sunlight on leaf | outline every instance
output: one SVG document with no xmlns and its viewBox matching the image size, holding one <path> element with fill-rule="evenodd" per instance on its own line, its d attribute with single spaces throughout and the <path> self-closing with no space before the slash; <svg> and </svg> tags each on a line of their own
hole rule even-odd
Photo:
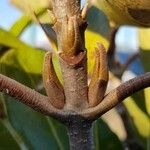
<svg viewBox="0 0 150 150">
<path fill-rule="evenodd" d="M 94 65 L 95 59 L 95 49 L 97 46 L 97 42 L 98 42 L 102 43 L 105 47 L 107 50 L 108 46 L 108 42 L 105 38 L 98 34 L 89 30 L 88 29 L 85 33 L 86 47 L 88 54 L 88 71 L 90 75 L 91 73 Z"/>
<path fill-rule="evenodd" d="M 123 150 L 123 147 L 117 136 L 110 130 L 108 126 L 102 119 L 98 119 L 98 120 L 94 125 L 94 134 L 95 140 L 96 150 L 104 149 L 107 150 Z"/>
<path fill-rule="evenodd" d="M 139 32 L 139 39 L 141 50 L 142 48 L 140 55 L 141 55 L 141 59 L 145 72 L 146 72 L 150 71 L 150 60 L 149 62 L 150 54 L 150 41 L 149 43 L 150 35 L 150 29 L 140 29 Z M 150 106 L 149 108 L 150 104 L 150 88 L 146 88 L 148 89 L 144 89 L 146 104 L 147 111 L 149 114 L 150 116 Z"/>
<path fill-rule="evenodd" d="M 141 136 L 142 134 L 143 138 L 145 138 L 149 136 L 150 130 L 150 121 L 148 116 L 138 108 L 136 104 L 130 96 L 129 98 L 127 98 L 124 102 L 124 103 L 126 106 L 127 108 L 128 106 L 128 110 L 131 116 L 132 120 L 134 123 L 136 128 L 140 134 Z"/>
</svg>

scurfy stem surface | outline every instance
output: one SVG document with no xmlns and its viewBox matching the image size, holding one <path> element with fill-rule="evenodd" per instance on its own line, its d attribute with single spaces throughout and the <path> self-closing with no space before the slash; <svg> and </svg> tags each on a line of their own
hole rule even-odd
<svg viewBox="0 0 150 150">
<path fill-rule="evenodd" d="M 90 122 L 81 117 L 77 116 L 72 116 L 70 120 L 69 119 L 67 124 L 68 130 L 68 132 L 70 145 L 70 149 L 73 150 L 94 150 L 94 144 L 93 135 L 92 126 L 92 122 Z"/>
</svg>

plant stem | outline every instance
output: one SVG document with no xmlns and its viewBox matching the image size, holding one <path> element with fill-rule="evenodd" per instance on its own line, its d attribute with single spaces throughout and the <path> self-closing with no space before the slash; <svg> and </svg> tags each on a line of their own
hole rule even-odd
<svg viewBox="0 0 150 150">
<path fill-rule="evenodd" d="M 73 57 L 77 59 L 77 63 L 73 65 L 72 63 L 72 66 L 66 58 L 66 60 L 61 57 L 60 61 L 62 72 L 62 74 L 64 82 L 64 90 L 66 98 L 66 101 L 65 108 L 69 110 L 76 110 L 80 109 L 87 108 L 88 102 L 87 94 L 88 90 L 87 79 L 87 58 L 86 54 L 82 53 L 81 52 L 81 56 L 80 55 Z"/>
<path fill-rule="evenodd" d="M 68 130 L 70 145 L 70 150 L 93 150 L 94 148 L 93 137 L 92 126 L 92 122 L 87 121 L 80 117 L 76 116 L 72 117 L 71 118 L 71 122 L 69 119 L 68 124 Z"/>
<path fill-rule="evenodd" d="M 57 112 L 60 113 L 60 111 L 51 105 L 51 104 L 48 97 L 41 94 L 35 91 L 35 90 L 28 87 L 16 81 L 5 76 L 1 74 L 0 75 L 0 92 L 2 92 L 9 95 L 9 96 L 14 97 L 21 102 L 27 105 L 35 110 L 43 113 L 47 115 L 55 114 L 55 111 L 57 115 Z"/>
</svg>

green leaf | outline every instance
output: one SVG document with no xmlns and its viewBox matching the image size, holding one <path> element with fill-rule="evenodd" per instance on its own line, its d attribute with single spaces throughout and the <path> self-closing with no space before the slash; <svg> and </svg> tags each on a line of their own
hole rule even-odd
<svg viewBox="0 0 150 150">
<path fill-rule="evenodd" d="M 10 32 L 15 36 L 17 37 L 21 35 L 21 34 L 24 30 L 32 21 L 30 16 L 25 15 L 23 16 L 15 22 L 11 28 L 10 28 L 9 32 Z"/>
<path fill-rule="evenodd" d="M 12 48 L 17 49 L 21 49 L 19 50 L 26 49 L 31 49 L 33 48 L 29 46 L 18 39 L 12 34 L 11 33 L 7 31 L 2 29 L 1 27 L 0 30 L 0 45 L 1 45 Z"/>
<path fill-rule="evenodd" d="M 97 46 L 97 42 L 98 42 L 102 43 L 105 47 L 107 50 L 108 46 L 108 41 L 103 37 L 95 32 L 88 30 L 86 30 L 85 35 L 86 43 L 86 47 L 88 54 L 88 73 L 91 74 L 94 66 L 95 58 L 95 49 Z"/>
<path fill-rule="evenodd" d="M 1 120 L 0 123 L 0 149 L 2 150 L 6 149 L 4 150 L 10 150 L 8 149 L 12 148 L 12 150 L 19 150 L 19 146 L 17 144 L 15 140 L 9 132 L 5 126 L 2 122 Z"/>
<path fill-rule="evenodd" d="M 139 109 L 141 109 L 141 111 L 144 111 L 142 112 L 148 115 L 146 104 L 146 102 L 144 90 L 143 90 L 141 91 L 140 91 L 136 93 L 131 96 L 133 100 L 136 104 Z"/>
<path fill-rule="evenodd" d="M 10 27 L 9 33 L 10 31 L 13 35 L 17 37 L 21 35 L 24 30 L 30 25 L 31 25 L 32 22 L 33 24 L 33 18 L 32 17 L 28 15 L 25 15 L 23 16 L 15 22 L 11 28 Z M 35 12 L 37 16 L 39 16 L 43 15 L 46 11 L 46 9 L 39 9 L 39 10 Z"/>
<path fill-rule="evenodd" d="M 145 146 L 146 144 L 148 140 L 147 140 L 150 136 L 150 125 L 149 127 L 150 122 L 149 118 L 150 114 L 150 100 L 149 102 L 150 96 L 150 88 L 147 88 L 140 92 L 132 96 L 134 97 L 131 98 L 127 98 L 129 99 L 125 101 L 125 104 L 128 109 L 130 116 L 131 114 L 132 120 L 133 122 L 137 132 L 139 138 L 140 137 L 143 141 Z M 141 62 L 142 62 L 145 72 L 150 71 L 150 65 L 149 61 L 150 55 L 150 45 L 147 39 L 149 39 L 150 37 L 150 30 L 148 29 L 140 29 L 139 32 L 139 41 L 141 50 L 140 53 Z"/>
<path fill-rule="evenodd" d="M 17 150 L 17 149 L 19 150 L 19 146 L 22 150 L 27 150 L 26 146 L 19 135 L 17 134 L 13 128 L 8 120 L 6 111 L 4 101 L 3 96 L 4 95 L 0 94 L 0 142 L 1 140 L 0 145 L 0 149 L 4 149 L 6 150 L 10 149 L 11 146 L 12 148 Z"/>
<path fill-rule="evenodd" d="M 142 63 L 145 71 L 146 72 L 150 71 L 150 61 L 149 63 L 150 55 L 150 44 L 148 39 L 150 39 L 150 29 L 140 29 L 139 32 L 139 36 L 140 48 L 142 49 L 140 54 Z M 150 117 L 150 106 L 149 108 L 150 104 L 150 88 L 146 88 L 148 89 L 144 89 L 145 99 L 145 103 L 147 111 Z"/>
<path fill-rule="evenodd" d="M 20 9 L 27 15 L 30 16 L 34 21 L 34 16 L 33 18 L 34 13 L 34 11 L 37 15 L 39 11 L 42 10 L 43 10 L 43 12 L 40 16 L 40 21 L 43 23 L 50 23 L 52 22 L 51 17 L 47 12 L 47 10 L 46 12 L 47 8 L 51 8 L 51 5 L 49 0 L 31 0 L 33 1 L 27 0 L 22 0 L 24 1 L 16 0 L 11 0 L 12 3 Z"/>
<path fill-rule="evenodd" d="M 108 38 L 109 36 L 110 29 L 109 24 L 109 22 L 105 14 L 101 11 L 95 6 L 92 6 L 88 11 L 87 15 L 88 29 L 89 30 Z"/>
<path fill-rule="evenodd" d="M 68 149 L 69 146 L 68 141 L 66 130 L 64 126 L 60 125 L 53 120 L 49 119 L 46 117 L 32 110 L 23 104 L 19 103 L 15 99 L 8 96 L 4 96 L 5 99 L 8 116 L 9 119 L 11 124 L 16 131 L 22 138 L 25 143 L 28 147 L 30 149 L 41 149 L 43 148 L 48 150 L 50 146 L 53 149 Z M 1 67 L 0 72 L 28 86 L 37 90 L 40 90 L 39 87 L 42 81 L 41 76 L 42 65 L 43 63 L 44 51 L 42 51 L 32 48 L 29 46 L 20 41 L 7 31 L 1 30 L 0 42 L 1 44 L 17 49 L 12 49 L 7 52 L 2 56 L 0 61 Z M 8 42 L 3 42 L 1 37 L 6 38 L 6 35 L 10 37 L 7 37 Z M 59 133 L 63 133 L 64 136 L 62 140 L 61 138 L 61 134 Z M 62 132 L 57 132 L 60 131 Z"/>
<path fill-rule="evenodd" d="M 103 149 L 108 150 L 123 150 L 123 147 L 117 136 L 110 130 L 108 126 L 102 119 L 98 119 L 98 120 L 94 125 L 94 134 L 95 140 L 96 150 L 102 150 L 100 149 L 105 150 Z"/>
<path fill-rule="evenodd" d="M 12 125 L 16 131 L 22 138 L 28 147 L 30 149 L 34 149 L 39 150 L 43 149 L 45 150 L 50 148 L 53 149 L 61 149 L 63 150 L 68 149 L 68 142 L 67 135 L 65 127 L 57 123 L 53 120 L 49 120 L 44 116 L 32 110 L 28 107 L 23 104 L 16 101 L 15 99 L 8 96 L 5 96 L 6 106 L 9 120 Z M 7 52 L 1 59 L 1 73 L 2 73 L 32 88 L 38 89 L 37 85 L 41 82 L 41 70 L 44 52 L 42 51 L 27 49 L 18 50 L 20 49 L 13 50 L 13 49 Z M 63 133 L 63 139 L 61 133 Z M 62 131 L 63 132 L 58 132 L 58 131 Z"/>
<path fill-rule="evenodd" d="M 95 58 L 95 49 L 97 46 L 97 42 L 99 42 L 104 45 L 107 50 L 108 46 L 108 41 L 107 39 L 109 35 L 109 23 L 106 17 L 96 6 L 92 6 L 89 10 L 87 16 L 88 27 L 85 33 L 85 43 L 88 54 L 88 73 L 91 74 L 93 69 Z"/>
<path fill-rule="evenodd" d="M 150 128 L 149 124 L 150 124 L 149 116 L 140 109 L 137 105 L 133 99 L 133 98 L 130 97 L 128 98 L 124 101 L 125 106 L 126 106 L 131 117 L 132 121 L 134 124 L 134 126 L 136 130 L 137 134 L 141 139 L 142 141 L 143 139 L 144 144 L 142 144 L 146 146 L 146 144 L 147 140 L 145 140 L 149 137 L 150 133 Z M 140 99 L 136 99 L 137 102 Z"/>
<path fill-rule="evenodd" d="M 143 29 L 145 28 L 139 30 L 139 38 L 140 48 L 144 50 L 150 50 L 150 46 L 148 38 L 149 40 L 150 38 L 150 29 L 149 28 L 147 29 Z"/>
</svg>

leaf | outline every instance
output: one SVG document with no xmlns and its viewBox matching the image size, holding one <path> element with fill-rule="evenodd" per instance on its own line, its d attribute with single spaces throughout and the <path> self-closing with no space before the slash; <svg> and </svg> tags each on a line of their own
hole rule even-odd
<svg viewBox="0 0 150 150">
<path fill-rule="evenodd" d="M 4 96 L 8 115 L 11 124 L 15 130 L 22 138 L 25 143 L 28 147 L 30 149 L 49 149 L 50 146 L 53 149 L 67 149 L 68 145 L 68 140 L 66 130 L 64 126 L 55 123 L 56 121 L 50 119 L 50 120 L 46 117 L 32 110 L 23 104 L 20 103 L 8 96 Z M 19 82 L 37 90 L 42 90 L 38 88 L 41 86 L 42 79 L 41 78 L 41 73 L 43 61 L 44 54 L 45 52 L 33 48 L 25 44 L 15 37 L 10 33 L 1 29 L 0 32 L 1 36 L 0 37 L 0 43 L 7 46 L 14 48 L 16 48 L 8 51 L 1 57 L 0 63 L 1 67 L 0 72 L 18 81 Z M 3 41 L 2 42 L 2 37 L 5 38 L 7 34 L 7 42 Z M 63 133 L 64 137 L 61 140 L 61 136 L 60 133 Z M 62 131 L 63 132 L 58 132 L 58 131 Z M 64 138 L 65 136 L 66 134 L 66 138 Z M 42 88 L 43 90 L 43 85 Z"/>
<path fill-rule="evenodd" d="M 95 60 L 95 49 L 97 46 L 97 42 L 98 42 L 102 43 L 105 47 L 107 50 L 108 46 L 108 41 L 107 39 L 109 35 L 109 23 L 106 17 L 96 6 L 92 6 L 89 10 L 87 16 L 88 27 L 85 33 L 85 43 L 88 54 L 88 73 L 91 74 L 91 72 L 92 72 Z"/>
<path fill-rule="evenodd" d="M 2 94 L 0 94 L 0 141 L 1 141 L 0 145 L 0 149 L 6 149 L 6 150 L 10 148 L 11 146 L 13 149 L 17 149 L 19 150 L 19 147 L 24 150 L 26 150 L 27 149 L 21 138 L 19 136 L 15 131 L 11 125 L 10 124 L 7 118 L 7 114 L 4 107 L 5 107 L 4 101 L 2 100 L 4 100 Z"/>
<path fill-rule="evenodd" d="M 8 150 L 11 148 L 14 150 L 19 150 L 19 147 L 16 142 L 15 139 L 13 139 L 12 135 L 11 135 L 3 123 L 0 121 L 0 149 L 3 150 L 3 149 Z"/>
<path fill-rule="evenodd" d="M 135 94 L 124 102 L 132 119 L 133 125 L 134 125 L 137 136 L 137 137 L 141 139 L 141 142 L 143 142 L 143 147 L 144 145 L 146 149 L 146 146 L 148 139 L 150 135 L 150 125 L 149 127 L 150 121 L 149 119 L 150 111 L 149 107 L 150 105 L 149 97 L 150 93 L 150 88 L 147 88 L 142 91 Z M 148 39 L 150 34 L 149 29 L 140 29 L 139 34 L 139 39 L 140 47 L 142 50 L 140 51 L 141 61 L 143 65 L 145 72 L 150 71 L 150 65 L 149 61 L 150 53 L 150 46 L 148 41 L 146 40 Z"/>
<path fill-rule="evenodd" d="M 49 8 L 47 7 L 51 4 L 49 4 L 49 0 L 31 0 L 33 1 L 27 0 L 21 0 L 23 1 L 17 0 L 10 0 L 11 2 L 12 3 L 22 10 L 27 13 L 30 13 L 31 10 L 30 9 L 34 10 L 32 11 L 36 11 L 40 8 Z"/>
<path fill-rule="evenodd" d="M 88 71 L 90 75 L 91 73 L 92 72 L 95 60 L 95 49 L 97 46 L 97 42 L 103 43 L 102 44 L 106 47 L 104 48 L 108 48 L 108 42 L 105 38 L 98 34 L 89 30 L 88 29 L 85 33 L 86 44 L 86 48 L 88 53 Z"/>
<path fill-rule="evenodd" d="M 10 122 L 13 126 L 15 130 L 19 133 L 29 149 L 36 149 L 38 150 L 45 149 L 45 150 L 50 148 L 55 149 L 67 149 L 68 145 L 68 142 L 66 130 L 62 125 L 57 124 L 52 120 L 48 121 L 48 119 L 44 116 L 32 110 L 28 107 L 23 104 L 18 102 L 12 98 L 8 96 L 5 96 L 6 106 Z M 2 73 L 32 88 L 34 88 L 38 90 L 37 86 L 41 80 L 41 71 L 43 56 L 44 52 L 39 52 L 38 50 L 24 49 L 20 50 L 18 49 L 14 50 L 12 49 L 7 52 L 1 59 L 1 73 Z M 66 134 L 66 138 L 62 137 L 59 131 L 60 129 L 65 137 Z"/>
<path fill-rule="evenodd" d="M 31 25 L 32 22 L 33 24 L 33 18 L 32 17 L 28 15 L 25 15 L 23 16 L 15 22 L 11 28 L 10 28 L 9 32 L 10 32 L 15 36 L 17 37 L 21 35 L 24 30 L 30 25 Z M 39 16 L 43 15 L 44 12 L 45 14 L 46 9 L 39 9 L 39 10 L 35 12 L 37 16 Z"/>
<path fill-rule="evenodd" d="M 105 14 L 101 11 L 95 6 L 92 6 L 88 11 L 87 15 L 88 29 L 89 30 L 101 35 L 102 36 L 108 38 L 109 36 L 110 29 L 109 24 L 109 22 Z"/>
<path fill-rule="evenodd" d="M 145 72 L 146 72 L 150 71 L 150 61 L 149 63 L 150 55 L 150 44 L 148 39 L 150 39 L 150 29 L 140 29 L 139 32 L 139 36 L 140 48 L 142 49 L 140 53 L 141 59 Z M 144 89 L 145 97 L 145 101 L 146 99 L 145 103 L 147 110 L 147 111 L 150 117 L 150 106 L 149 108 L 150 104 L 150 88 L 146 88 L 148 89 Z"/>
<path fill-rule="evenodd" d="M 143 90 L 141 91 L 140 91 L 136 93 L 131 96 L 133 100 L 136 104 L 139 109 L 141 109 L 141 111 L 144 111 L 142 112 L 148 115 L 146 104 L 145 105 L 146 102 L 144 90 Z"/>
<path fill-rule="evenodd" d="M 137 105 L 131 97 L 127 98 L 124 102 L 124 103 L 126 106 L 131 117 L 132 121 L 133 122 L 138 134 L 139 134 L 145 143 L 146 145 L 146 138 L 149 137 L 150 129 L 150 125 L 149 127 L 150 121 L 148 115 L 143 112 Z M 135 99 L 138 100 L 140 99 Z"/>
<path fill-rule="evenodd" d="M 8 47 L 22 50 L 23 49 L 32 49 L 32 47 L 31 47 L 17 39 L 14 35 L 9 32 L 4 30 L 1 28 L 0 29 L 0 45 L 7 46 Z"/>
<path fill-rule="evenodd" d="M 88 62 L 89 74 L 90 72 L 91 74 L 94 63 L 95 58 L 95 47 L 97 47 L 97 42 L 100 42 L 104 44 L 107 49 L 108 45 L 108 41 L 103 37 L 108 37 L 109 33 L 109 23 L 106 17 L 97 7 L 93 6 L 92 6 L 89 11 L 87 15 L 88 24 L 88 30 L 87 28 L 85 37 L 86 41 L 86 47 L 88 51 Z M 16 0 L 13 0 L 14 3 L 20 6 L 24 11 L 23 7 L 30 7 L 28 6 L 22 6 L 21 7 L 22 3 L 20 5 L 20 1 Z M 55 44 L 53 40 L 53 43 L 50 44 L 52 44 L 54 49 L 56 49 L 56 42 Z M 33 9 L 35 8 L 39 8 L 39 5 L 34 4 Z M 47 30 L 48 29 L 45 25 L 45 29 Z M 50 35 L 53 33 L 49 33 Z M 46 2 L 42 2 L 45 3 L 46 5 Z M 43 6 L 42 4 L 41 8 Z M 27 2 L 28 4 L 28 1 Z"/>
<path fill-rule="evenodd" d="M 139 143 L 146 149 L 146 145 L 149 137 L 150 135 L 150 128 L 149 124 L 150 124 L 149 116 L 149 112 L 148 110 L 150 105 L 148 104 L 149 102 L 149 100 L 147 96 L 148 95 L 150 94 L 150 90 L 148 88 L 133 95 L 125 100 L 124 103 L 128 111 L 130 117 L 129 120 L 131 119 L 132 127 L 134 129 L 133 132 L 134 132 L 136 137 L 137 137 Z M 149 62 L 149 55 L 147 50 L 143 50 L 140 52 L 141 56 L 142 63 L 143 63 L 145 67 L 144 67 L 148 72 L 150 69 L 148 69 L 150 65 L 148 62 Z M 140 47 L 143 48 L 148 46 L 148 44 L 146 44 L 144 39 L 145 39 L 146 34 L 143 34 L 143 39 L 140 39 Z M 146 53 L 145 54 L 145 55 L 142 54 Z"/>
<path fill-rule="evenodd" d="M 43 23 L 50 23 L 52 22 L 52 18 L 50 16 L 47 12 L 47 10 L 46 12 L 47 8 L 51 9 L 51 7 L 50 0 L 31 0 L 33 1 L 27 0 L 22 0 L 24 1 L 16 0 L 11 0 L 12 4 L 13 4 L 23 11 L 26 15 L 30 16 L 34 21 L 34 11 L 37 15 L 42 9 L 43 13 L 40 16 L 40 21 Z"/>
<path fill-rule="evenodd" d="M 108 126 L 102 119 L 98 119 L 98 120 L 94 125 L 94 134 L 95 140 L 96 150 L 104 149 L 107 150 L 123 150 L 123 147 L 117 136 L 110 130 Z"/>
<path fill-rule="evenodd" d="M 150 46 L 148 38 L 149 40 L 150 38 L 150 29 L 146 29 L 143 28 L 139 29 L 139 40 L 140 48 L 144 50 L 150 50 Z"/>
</svg>

